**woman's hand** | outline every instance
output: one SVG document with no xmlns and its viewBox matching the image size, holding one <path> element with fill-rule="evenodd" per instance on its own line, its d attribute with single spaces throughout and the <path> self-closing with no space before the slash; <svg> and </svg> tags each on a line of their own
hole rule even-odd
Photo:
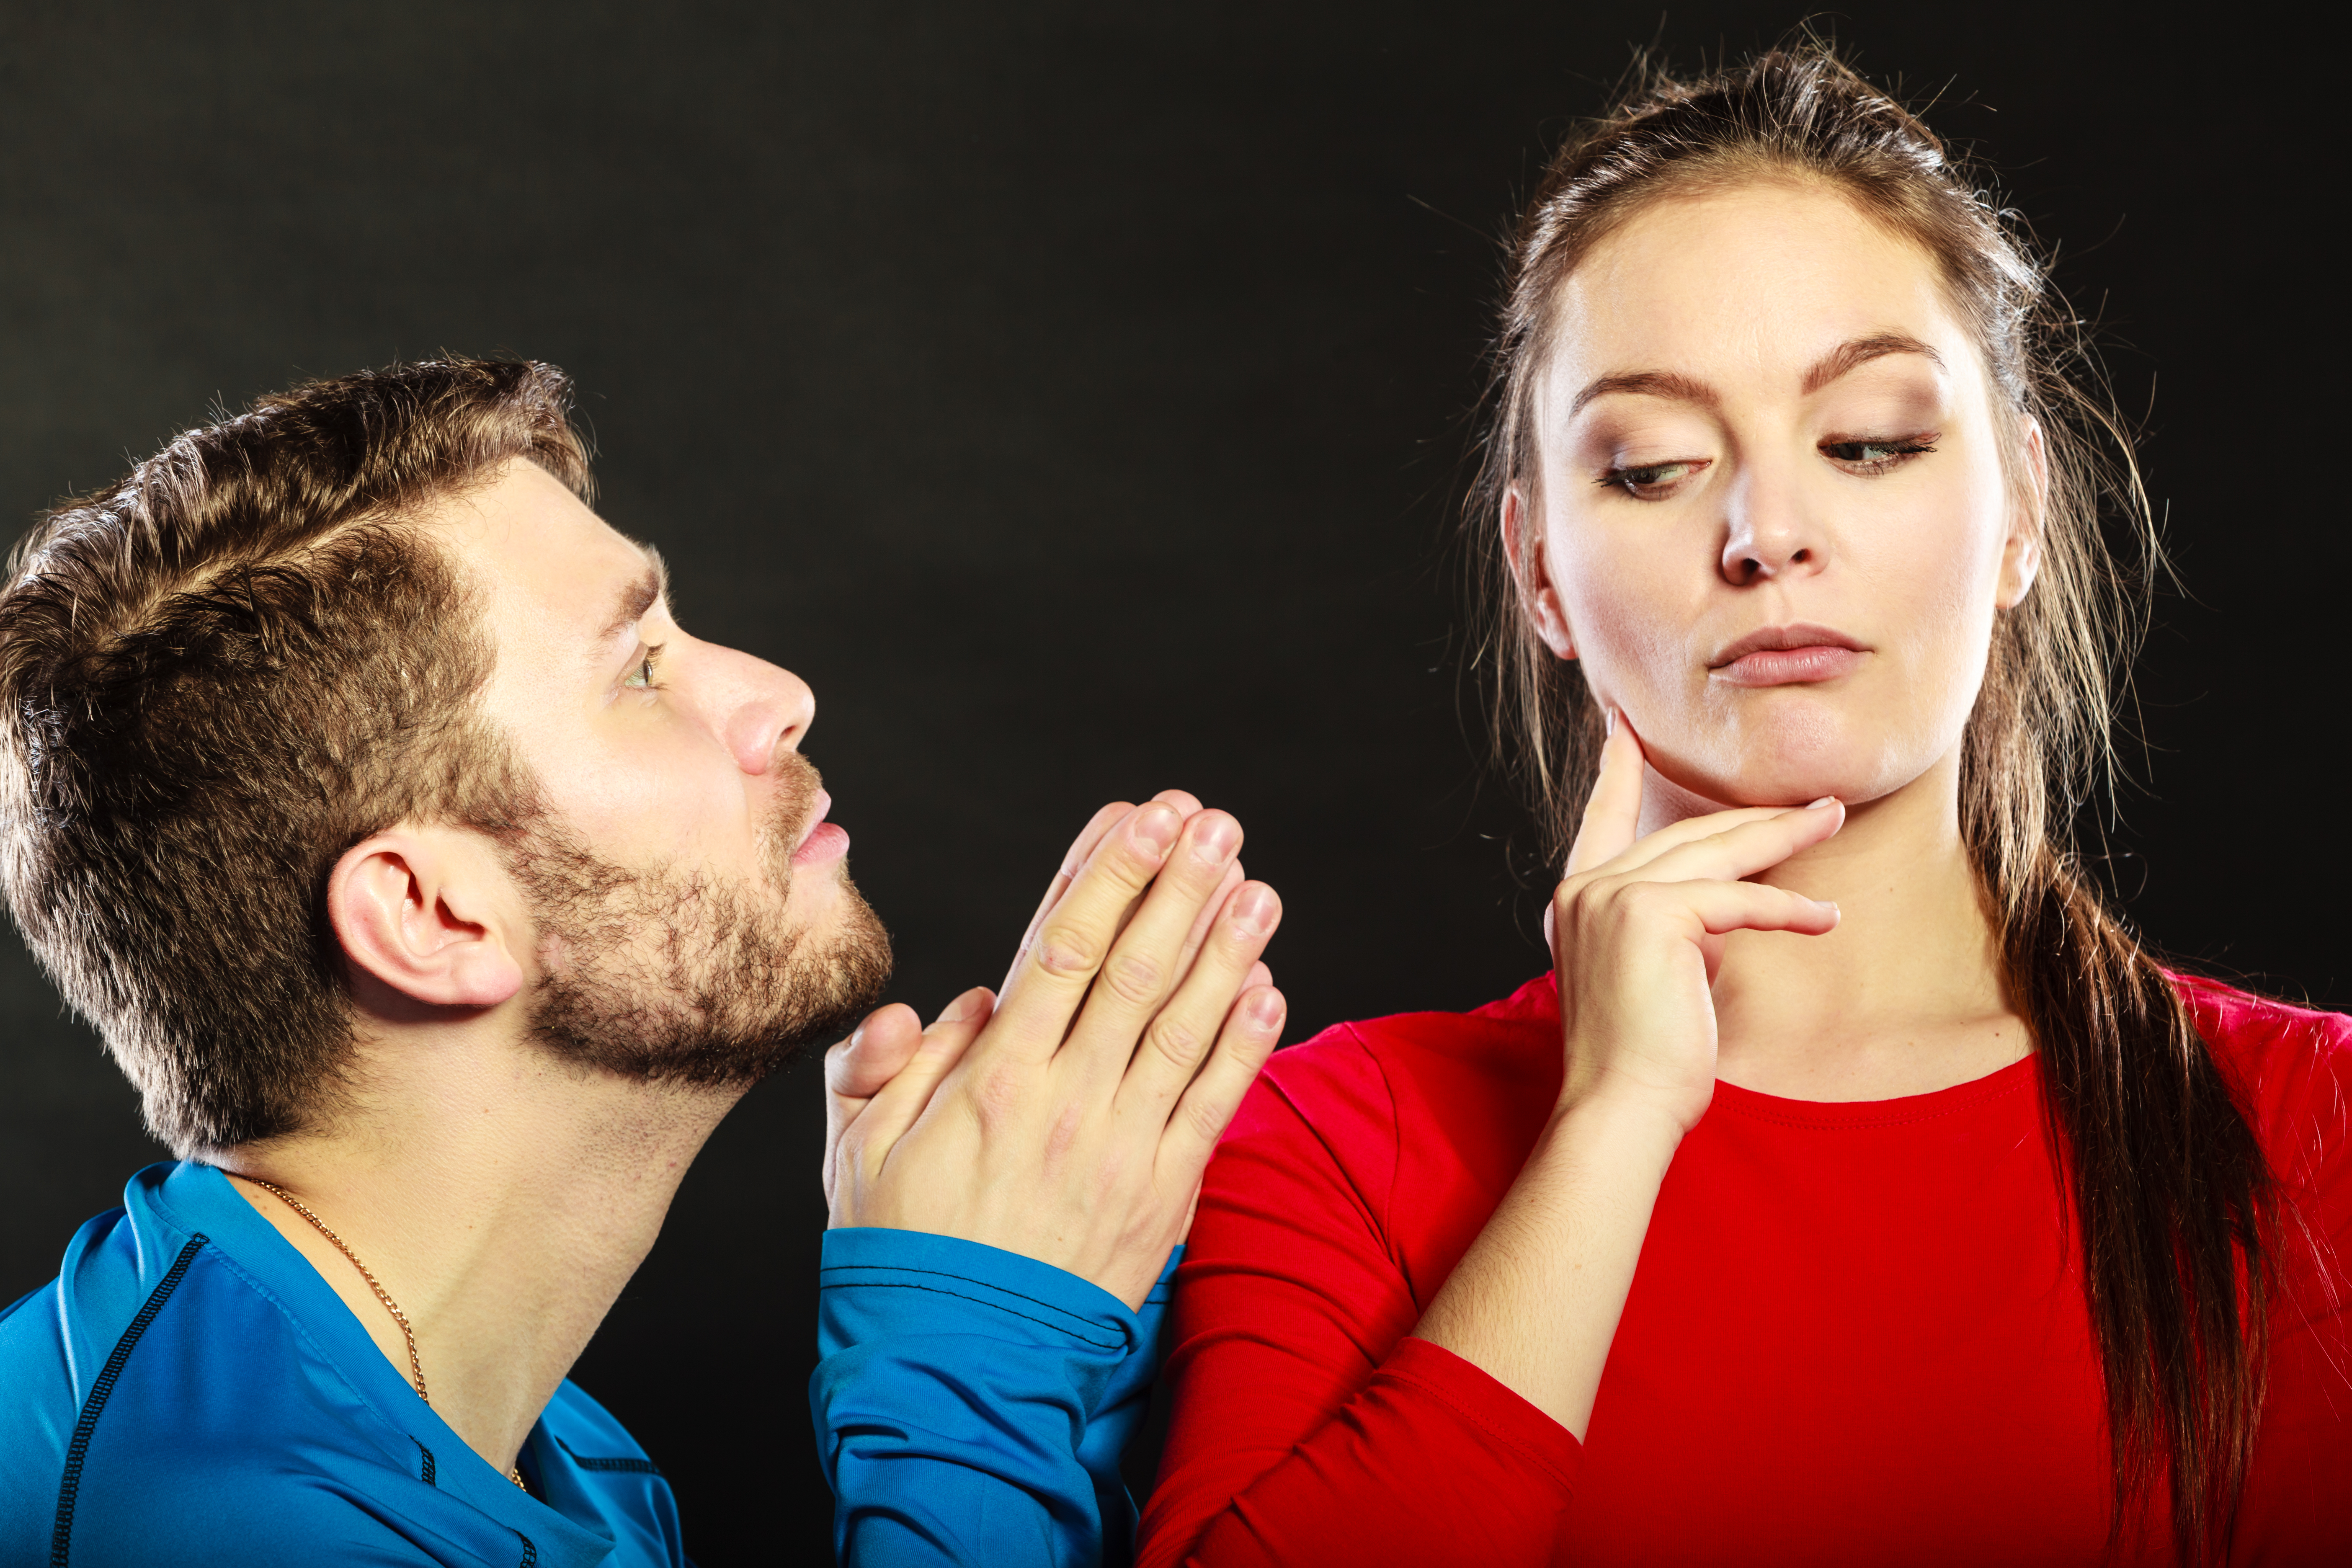
<svg viewBox="0 0 2352 1568">
<path fill-rule="evenodd" d="M 1743 930 L 1825 934 L 1839 922 L 1837 907 L 1746 879 L 1836 834 L 1845 818 L 1842 804 L 1827 798 L 1808 807 L 1738 809 L 1686 819 L 1636 840 L 1645 759 L 1637 736 L 1619 715 L 1604 749 L 1601 770 L 1546 921 L 1558 974 L 1566 1059 L 1561 1108 L 1598 1104 L 1664 1116 L 1677 1139 L 1697 1122 L 1712 1100 L 1718 1039 L 1711 987 L 1728 932 Z"/>
<path fill-rule="evenodd" d="M 1285 1008 L 1259 956 L 1280 916 L 1274 890 L 1241 876 L 1239 824 L 1173 793 L 1139 808 L 1105 807 L 1074 846 L 1023 942 L 1001 1003 L 982 988 L 965 994 L 926 1032 L 905 1008 L 885 1009 L 828 1056 L 827 1194 L 833 1225 L 885 1226 L 956 1236 L 1030 1256 L 1087 1279 L 1138 1306 L 1187 1226 L 1206 1158 L 1278 1037 Z"/>
<path fill-rule="evenodd" d="M 1644 768 L 1641 745 L 1620 715 L 1604 751 L 1602 769 L 1547 921 L 1559 985 L 1566 1063 L 1560 1101 L 1513 1184 L 1413 1331 L 1482 1368 L 1582 1438 L 1664 1177 L 1681 1139 L 1706 1110 L 1715 1083 L 1717 1037 L 1711 984 L 1726 934 L 1743 929 L 1825 933 L 1838 922 L 1836 908 L 1745 879 L 1838 831 L 1843 806 L 1740 809 L 1685 820 L 1636 841 Z"/>
</svg>

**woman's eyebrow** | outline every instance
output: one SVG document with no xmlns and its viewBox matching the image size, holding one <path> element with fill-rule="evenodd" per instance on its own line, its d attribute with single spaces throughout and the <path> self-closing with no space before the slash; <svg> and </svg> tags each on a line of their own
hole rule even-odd
<svg viewBox="0 0 2352 1568">
<path fill-rule="evenodd" d="M 1592 381 L 1578 393 L 1568 412 L 1570 419 L 1595 398 L 1613 394 L 1644 395 L 1714 407 L 1719 405 L 1720 395 L 1708 384 L 1675 372 L 1647 371 L 1606 374 Z"/>
<path fill-rule="evenodd" d="M 1910 335 L 1897 332 L 1885 332 L 1846 341 L 1810 366 L 1801 382 L 1804 395 L 1812 395 L 1863 364 L 1889 354 L 1914 353 L 1924 356 L 1940 370 L 1945 368 L 1943 359 L 1932 346 Z"/>
</svg>

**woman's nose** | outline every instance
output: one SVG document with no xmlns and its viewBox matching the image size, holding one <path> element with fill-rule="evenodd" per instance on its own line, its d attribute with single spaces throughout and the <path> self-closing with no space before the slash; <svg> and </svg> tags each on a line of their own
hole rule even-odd
<svg viewBox="0 0 2352 1568">
<path fill-rule="evenodd" d="M 1826 537 L 1814 522 L 1795 484 L 1777 476 L 1751 471 L 1731 495 L 1720 566 L 1725 579 L 1735 586 L 1744 586 L 1799 571 L 1819 571 L 1826 563 Z"/>
</svg>

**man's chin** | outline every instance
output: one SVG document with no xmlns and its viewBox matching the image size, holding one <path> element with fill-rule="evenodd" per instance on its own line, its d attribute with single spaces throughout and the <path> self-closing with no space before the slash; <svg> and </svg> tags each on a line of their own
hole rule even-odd
<svg viewBox="0 0 2352 1568">
<path fill-rule="evenodd" d="M 602 978 L 546 980 L 534 1010 L 532 1032 L 542 1045 L 571 1061 L 644 1080 L 693 1086 L 749 1089 L 812 1045 L 828 1045 L 847 1032 L 880 998 L 893 972 L 890 942 L 877 917 L 845 876 L 835 917 L 824 927 L 770 944 L 744 931 L 734 952 L 692 987 L 648 999 L 646 988 L 613 984 Z"/>
</svg>

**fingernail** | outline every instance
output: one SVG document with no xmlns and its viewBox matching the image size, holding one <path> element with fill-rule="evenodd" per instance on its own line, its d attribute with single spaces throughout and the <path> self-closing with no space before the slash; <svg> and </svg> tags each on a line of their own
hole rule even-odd
<svg viewBox="0 0 2352 1568">
<path fill-rule="evenodd" d="M 1279 993 L 1269 988 L 1253 993 L 1245 1004 L 1248 1019 L 1254 1026 L 1263 1030 L 1271 1030 L 1279 1027 L 1286 1011 L 1285 1004 Z"/>
<path fill-rule="evenodd" d="M 1218 816 L 1202 824 L 1195 841 L 1195 852 L 1203 861 L 1221 862 L 1231 858 L 1238 847 L 1241 836 L 1238 823 L 1227 816 Z"/>
<path fill-rule="evenodd" d="M 973 1016 L 977 1007 L 977 993 L 967 992 L 951 1002 L 936 1021 L 937 1024 L 961 1023 Z"/>
<path fill-rule="evenodd" d="M 1272 927 L 1278 913 L 1278 904 L 1271 889 L 1260 884 L 1247 884 L 1234 893 L 1231 908 L 1236 925 L 1249 936 L 1262 935 Z"/>
<path fill-rule="evenodd" d="M 1817 906 L 1834 914 L 1842 913 L 1837 903 L 1833 900 L 1811 900 Z"/>
<path fill-rule="evenodd" d="M 1616 708 L 1612 705 L 1606 709 L 1605 715 L 1604 739 L 1613 737 L 1618 715 Z"/>
<path fill-rule="evenodd" d="M 1181 827 L 1181 817 L 1173 808 L 1155 802 L 1138 812 L 1132 829 L 1135 840 L 1163 856 L 1171 847 Z"/>
<path fill-rule="evenodd" d="M 1824 796 L 1811 802 L 1806 809 L 1811 810 L 1822 809 L 1837 803 L 1835 795 L 1824 795 Z"/>
</svg>

